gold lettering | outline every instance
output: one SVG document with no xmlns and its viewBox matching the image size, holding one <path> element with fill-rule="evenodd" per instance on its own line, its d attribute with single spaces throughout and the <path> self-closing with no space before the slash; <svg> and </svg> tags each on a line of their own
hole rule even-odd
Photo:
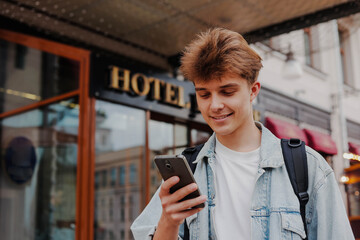
<svg viewBox="0 0 360 240">
<path fill-rule="evenodd" d="M 137 73 L 135 74 L 134 74 L 131 80 L 131 84 L 133 91 L 137 94 L 141 96 L 144 96 L 148 94 L 150 90 L 150 84 L 147 77 L 143 74 Z M 138 81 L 140 77 L 142 78 L 144 82 L 143 86 L 143 90 L 141 92 L 139 89 Z"/>
<path fill-rule="evenodd" d="M 110 86 L 111 88 L 118 89 L 128 92 L 130 91 L 130 84 L 129 86 L 130 80 L 130 72 L 129 70 L 120 68 L 113 66 L 112 68 L 112 72 Z M 122 81 L 123 83 L 122 88 L 120 87 L 119 82 Z M 120 76 L 119 77 L 119 72 L 123 74 Z"/>
<path fill-rule="evenodd" d="M 184 94 L 184 88 L 180 86 L 178 86 L 178 100 L 177 105 L 181 107 L 185 107 Z"/>
<path fill-rule="evenodd" d="M 175 86 L 170 83 L 166 83 L 165 96 L 165 102 L 169 103 L 170 104 L 176 105 L 177 101 L 176 99 L 172 99 L 174 98 L 176 93 L 174 87 Z"/>
<path fill-rule="evenodd" d="M 134 74 L 132 77 L 130 75 L 131 71 L 126 69 L 120 68 L 115 66 L 111 66 L 111 75 L 109 87 L 115 89 L 121 90 L 125 92 L 131 92 L 131 91 L 140 96 L 144 96 L 149 95 L 150 91 L 153 92 L 151 98 L 158 101 L 163 101 L 169 104 L 175 105 L 180 107 L 191 108 L 191 102 L 185 103 L 184 87 L 175 85 L 161 80 L 156 78 L 151 77 L 147 77 L 146 75 L 139 73 Z M 162 99 L 162 93 L 161 95 L 163 89 L 165 96 L 163 96 L 166 99 Z"/>
<path fill-rule="evenodd" d="M 152 98 L 159 101 L 161 100 L 161 96 L 160 92 L 161 93 L 160 89 L 161 85 L 164 85 L 165 83 L 165 82 L 155 78 L 149 78 L 149 82 L 151 83 L 151 82 L 155 83 L 153 84 L 154 92 L 152 97 L 154 97 Z"/>
</svg>

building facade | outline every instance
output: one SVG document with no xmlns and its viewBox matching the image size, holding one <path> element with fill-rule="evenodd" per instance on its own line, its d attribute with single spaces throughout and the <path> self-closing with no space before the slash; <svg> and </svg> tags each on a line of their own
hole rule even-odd
<svg viewBox="0 0 360 240">
<path fill-rule="evenodd" d="M 153 156 L 161 154 L 179 154 L 184 148 L 204 142 L 212 133 L 197 110 L 192 83 L 150 64 L 117 54 L 111 54 L 105 49 L 88 49 L 53 40 L 36 32 L 35 28 L 18 28 L 15 26 L 0 30 L 0 134 L 1 138 L 0 209 L 0 236 L 7 240 L 26 239 L 87 239 L 107 240 L 133 239 L 129 227 L 162 182 L 153 162 Z M 263 89 L 254 104 L 254 118 L 262 122 L 279 137 L 288 138 L 295 137 L 300 138 L 323 155 L 334 170 L 348 208 L 350 219 L 355 223 L 360 214 L 359 189 L 357 178 L 358 164 L 343 158 L 343 153 L 359 154 L 360 136 L 360 78 L 360 73 L 356 67 L 360 57 L 360 31 L 351 18 L 328 22 L 273 38 L 267 43 L 257 43 L 252 45 L 262 57 L 264 66 L 259 77 Z M 286 59 L 283 53 L 290 43 L 302 66 L 304 74 L 295 80 L 285 78 L 281 72 Z M 345 174 L 350 179 L 344 183 L 339 180 Z"/>
<path fill-rule="evenodd" d="M 275 37 L 267 41 L 253 45 L 264 59 L 264 67 L 260 74 L 259 79 L 264 89 L 269 90 L 272 94 L 265 93 L 259 96 L 259 101 L 265 117 L 269 120 L 269 126 L 280 137 L 286 137 L 284 126 L 291 124 L 293 128 L 298 128 L 297 135 L 302 137 L 308 144 L 324 156 L 333 169 L 343 195 L 343 199 L 348 209 L 348 213 L 356 236 L 359 236 L 359 194 L 358 181 L 360 134 L 360 85 L 359 70 L 356 66 L 360 63 L 359 53 L 360 41 L 359 14 L 348 17 L 323 23 Z M 284 70 L 286 59 L 286 54 L 290 49 L 294 53 L 296 60 L 300 63 L 303 73 L 296 77 L 284 77 Z M 283 121 L 278 128 L 274 122 L 275 118 L 277 122 Z M 288 130 L 288 137 L 293 135 Z"/>
</svg>

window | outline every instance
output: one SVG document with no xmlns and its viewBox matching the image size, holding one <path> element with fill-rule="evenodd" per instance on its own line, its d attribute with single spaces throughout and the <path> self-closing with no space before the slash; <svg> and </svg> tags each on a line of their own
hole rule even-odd
<svg viewBox="0 0 360 240">
<path fill-rule="evenodd" d="M 152 175 L 151 178 L 151 185 L 156 185 L 158 181 L 158 179 L 156 175 Z"/>
<path fill-rule="evenodd" d="M 113 221 L 113 201 L 111 198 L 109 201 L 109 210 L 108 208 L 109 212 L 109 221 Z"/>
<path fill-rule="evenodd" d="M 101 201 L 101 210 L 100 210 L 102 214 L 102 218 L 101 218 L 104 222 L 106 219 L 106 214 L 105 210 L 106 206 L 105 204 L 105 200 L 104 197 Z"/>
<path fill-rule="evenodd" d="M 349 202 L 349 208 L 350 216 L 359 216 L 360 214 L 360 182 L 356 182 L 356 183 L 345 185 Z"/>
<path fill-rule="evenodd" d="M 321 71 L 320 60 L 320 50 L 319 52 L 320 46 L 319 47 L 320 42 L 319 37 L 318 30 L 315 26 L 310 28 L 305 28 L 304 31 L 303 35 L 304 41 L 304 49 L 305 61 L 306 65 Z"/>
<path fill-rule="evenodd" d="M 261 43 L 269 47 L 271 47 L 271 40 L 269 37 L 268 39 L 262 40 Z"/>
<path fill-rule="evenodd" d="M 343 80 L 344 84 L 349 86 L 353 86 L 352 70 L 351 61 L 351 51 L 349 43 L 349 33 L 346 29 L 339 26 L 339 30 L 338 31 L 339 35 L 340 55 L 342 72 L 343 76 Z"/>
<path fill-rule="evenodd" d="M 126 175 L 125 170 L 126 172 L 125 166 L 120 166 L 119 169 L 119 183 L 121 186 L 125 185 L 125 179 Z"/>
<path fill-rule="evenodd" d="M 107 170 L 102 170 L 102 186 L 105 187 L 107 186 Z"/>
<path fill-rule="evenodd" d="M 154 196 L 153 195 L 161 184 L 162 179 L 156 168 L 153 160 L 155 155 L 165 154 L 163 155 L 179 154 L 187 147 L 202 143 L 208 139 L 211 129 L 205 125 L 192 123 L 188 125 L 175 121 L 175 120 L 163 115 L 152 113 L 149 123 L 149 139 L 150 165 L 150 171 L 149 178 L 146 180 L 150 182 L 150 196 Z"/>
<path fill-rule="evenodd" d="M 118 232 L 119 228 L 123 230 L 120 234 L 120 239 L 130 239 L 127 234 L 130 229 L 131 221 L 127 215 L 128 208 L 127 201 L 132 194 L 134 203 L 132 209 L 134 217 L 139 214 L 143 206 L 138 203 L 145 198 L 145 188 L 140 185 L 142 183 L 138 179 L 142 170 L 140 167 L 145 166 L 145 111 L 99 100 L 96 100 L 95 109 L 96 113 L 95 144 L 95 171 L 103 171 L 101 177 L 107 183 L 106 188 L 99 189 L 95 189 L 95 196 L 108 199 L 104 215 L 107 214 L 107 222 L 95 215 L 95 232 L 100 232 L 105 228 L 108 232 L 108 239 L 112 239 L 111 232 L 115 233 L 114 237 L 119 238 Z M 96 233 L 94 240 L 102 240 Z"/>
<path fill-rule="evenodd" d="M 116 176 L 117 178 L 116 169 L 117 168 L 113 167 L 110 172 L 111 174 L 110 179 L 111 177 L 111 186 L 115 186 L 116 182 Z"/>
<path fill-rule="evenodd" d="M 122 228 L 122 230 L 120 230 L 120 240 L 125 240 L 125 232 Z"/>
<path fill-rule="evenodd" d="M 128 207 L 129 211 L 129 220 L 132 221 L 134 220 L 134 216 L 132 215 L 134 215 L 133 212 L 134 214 L 133 207 L 134 207 L 133 198 L 132 196 L 129 196 L 129 209 Z"/>
<path fill-rule="evenodd" d="M 1 73 L 0 76 L 0 97 L 1 101 L 0 108 L 0 113 L 8 111 L 44 100 L 55 96 L 73 91 L 78 88 L 79 70 L 79 62 L 52 54 L 50 53 L 0 39 L 0 51 L 2 54 L 0 58 Z"/>
<path fill-rule="evenodd" d="M 313 61 L 312 48 L 311 37 L 310 28 L 306 28 L 305 30 L 304 28 L 304 39 L 305 57 L 305 63 L 309 66 L 313 66 Z"/>
<path fill-rule="evenodd" d="M 0 120 L 1 131 L 0 136 L 2 157 L 0 167 L 0 233 L 1 239 L 13 240 L 18 239 L 41 239 L 44 235 L 49 239 L 56 239 L 58 235 L 66 233 L 67 239 L 75 239 L 75 230 L 69 226 L 75 223 L 76 208 L 77 156 L 78 149 L 77 138 L 79 108 L 69 107 L 77 104 L 77 99 L 71 99 L 9 117 Z"/>
<path fill-rule="evenodd" d="M 195 146 L 206 142 L 209 138 L 211 135 L 208 131 L 204 131 L 196 129 L 192 129 L 191 132 L 191 137 L 192 143 L 191 141 L 191 146 Z"/>
<path fill-rule="evenodd" d="M 276 51 L 280 51 L 281 49 L 281 37 L 277 36 L 273 36 L 275 37 L 268 38 L 264 40 L 261 41 L 262 45 L 263 44 L 269 48 Z"/>
<path fill-rule="evenodd" d="M 175 154 L 180 154 L 188 145 L 188 138 L 187 136 L 188 134 L 186 125 L 174 123 L 176 124 L 172 125 L 174 126 L 175 147 Z"/>
<path fill-rule="evenodd" d="M 109 240 L 115 240 L 115 236 L 113 231 L 109 231 Z"/>
<path fill-rule="evenodd" d="M 123 222 L 125 221 L 125 197 L 123 194 L 120 199 L 121 199 L 120 202 L 120 221 Z"/>
<path fill-rule="evenodd" d="M 79 74 L 88 72 L 89 52 L 61 44 L 1 29 L 0 42 L 0 112 L 2 116 L 0 120 L 0 142 L 2 157 L 0 167 L 0 233 L 1 239 L 13 240 L 20 239 L 56 239 L 65 238 L 71 240 L 75 240 L 75 217 L 80 226 L 76 225 L 76 229 L 82 229 L 85 221 L 81 221 L 89 216 L 87 212 L 78 215 L 77 208 L 78 204 L 82 204 L 86 195 L 76 194 L 78 187 L 83 185 L 83 180 L 77 176 L 78 171 L 82 177 L 89 163 L 88 159 L 84 158 L 83 150 L 89 148 L 89 143 L 85 141 L 78 147 L 78 139 L 85 139 L 85 134 L 79 130 L 80 121 L 86 125 L 90 119 L 84 120 L 80 114 L 81 104 L 77 101 L 80 96 L 82 104 L 87 104 L 85 88 L 79 89 L 79 82 L 88 79 L 87 74 Z"/>
<path fill-rule="evenodd" d="M 100 174 L 101 173 L 97 172 L 95 174 L 95 188 L 98 189 L 99 188 L 100 180 Z"/>
<path fill-rule="evenodd" d="M 137 181 L 137 168 L 136 164 L 131 164 L 130 167 L 130 180 L 129 178 L 130 184 L 135 184 Z"/>
</svg>

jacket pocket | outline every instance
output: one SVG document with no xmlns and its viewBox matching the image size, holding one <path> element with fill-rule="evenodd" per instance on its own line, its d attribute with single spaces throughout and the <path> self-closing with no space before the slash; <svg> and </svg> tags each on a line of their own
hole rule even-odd
<svg viewBox="0 0 360 240">
<path fill-rule="evenodd" d="M 283 239 L 299 240 L 304 239 L 305 239 L 306 235 L 304 228 L 304 226 L 301 215 L 298 213 L 281 212 L 281 222 L 283 235 Z"/>
</svg>

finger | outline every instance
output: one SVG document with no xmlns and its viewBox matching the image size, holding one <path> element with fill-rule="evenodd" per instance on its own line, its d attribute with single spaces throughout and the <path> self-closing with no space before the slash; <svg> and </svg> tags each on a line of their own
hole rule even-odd
<svg viewBox="0 0 360 240">
<path fill-rule="evenodd" d="M 188 185 L 180 189 L 179 189 L 170 196 L 171 200 L 171 201 L 176 202 L 180 201 L 182 199 L 191 193 L 197 190 L 198 188 L 197 184 L 196 183 L 192 183 Z"/>
<path fill-rule="evenodd" d="M 179 182 L 179 180 L 180 180 L 178 176 L 174 176 L 170 178 L 163 182 L 160 189 L 160 193 L 158 193 L 162 195 L 169 194 L 170 190 L 170 188 L 174 186 L 175 184 Z"/>
<path fill-rule="evenodd" d="M 174 214 L 173 215 L 173 219 L 176 220 L 181 221 L 188 217 L 192 216 L 192 215 L 197 213 L 201 211 L 204 208 L 196 208 L 194 209 L 190 209 Z"/>
<path fill-rule="evenodd" d="M 172 214 L 181 212 L 188 211 L 194 207 L 200 204 L 205 203 L 207 199 L 206 195 L 201 195 L 201 196 L 191 199 L 179 202 L 175 204 L 169 205 L 166 210 L 168 212 L 166 213 Z M 201 208 L 196 208 L 199 209 L 203 209 Z"/>
</svg>

